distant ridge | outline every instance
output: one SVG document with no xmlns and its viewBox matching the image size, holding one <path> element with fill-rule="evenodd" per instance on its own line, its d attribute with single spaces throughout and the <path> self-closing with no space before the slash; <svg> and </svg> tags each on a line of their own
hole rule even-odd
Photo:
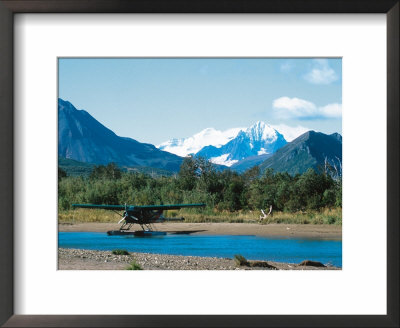
<svg viewBox="0 0 400 328">
<path fill-rule="evenodd" d="M 97 164 L 80 162 L 75 160 L 69 159 L 62 157 L 58 157 L 58 166 L 65 171 L 68 176 L 76 176 L 89 177 L 96 165 Z M 122 166 L 117 167 L 123 172 L 132 172 L 143 173 L 152 176 L 170 176 L 174 174 L 173 172 L 157 168 L 148 167 L 142 166 L 132 166 L 130 167 Z"/>
<path fill-rule="evenodd" d="M 82 176 L 86 177 L 90 175 L 93 170 L 95 166 L 95 164 L 80 162 L 72 159 L 68 159 L 63 157 L 58 157 L 58 167 L 65 171 L 65 173 L 69 176 Z"/>
<path fill-rule="evenodd" d="M 58 99 L 58 156 L 86 163 L 103 164 L 107 164 L 113 162 L 121 166 L 134 167 L 142 166 L 153 167 L 174 172 L 178 171 L 183 159 L 176 155 L 158 149 L 154 146 L 150 144 L 142 143 L 130 138 L 119 137 L 112 131 L 100 123 L 87 112 L 83 110 L 77 110 L 70 102 Z"/>
<path fill-rule="evenodd" d="M 268 168 L 271 168 L 278 172 L 287 172 L 292 175 L 305 172 L 310 168 L 318 169 L 325 166 L 325 159 L 330 165 L 341 166 L 342 160 L 342 138 L 340 134 L 336 133 L 329 135 L 313 131 L 308 131 L 281 148 L 274 154 L 260 165 L 261 172 Z"/>
<path fill-rule="evenodd" d="M 246 171 L 246 170 L 259 165 L 272 156 L 274 155 L 272 154 L 265 154 L 261 155 L 248 157 L 232 165 L 230 168 L 231 169 L 235 171 L 240 173 Z"/>
</svg>

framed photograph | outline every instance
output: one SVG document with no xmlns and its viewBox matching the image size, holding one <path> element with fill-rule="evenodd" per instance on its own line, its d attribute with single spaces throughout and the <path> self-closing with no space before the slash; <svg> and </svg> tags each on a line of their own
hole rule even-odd
<svg viewBox="0 0 400 328">
<path fill-rule="evenodd" d="M 341 101 L 342 97 L 341 58 L 274 58 L 178 57 L 58 58 L 58 270 L 142 269 L 147 270 L 337 270 L 342 269 L 342 132 Z M 81 100 L 84 110 L 76 109 Z"/>
<path fill-rule="evenodd" d="M 5 326 L 163 326 L 330 326 L 398 326 L 398 228 L 399 114 L 398 89 L 399 1 L 354 1 L 339 5 L 334 1 L 301 2 L 290 0 L 282 2 L 182 3 L 94 1 L 86 3 L 63 1 L 0 1 L 1 41 L 1 104 L 2 112 L 1 203 L 4 211 L 1 222 L 1 323 Z"/>
</svg>

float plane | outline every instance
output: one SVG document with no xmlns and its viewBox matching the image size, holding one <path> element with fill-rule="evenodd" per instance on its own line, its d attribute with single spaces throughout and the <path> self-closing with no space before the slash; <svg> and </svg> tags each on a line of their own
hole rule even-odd
<svg viewBox="0 0 400 328">
<path fill-rule="evenodd" d="M 72 208 L 100 209 L 111 210 L 116 212 L 123 217 L 118 223 L 122 224 L 119 230 L 114 230 L 106 232 L 109 235 L 129 235 L 129 234 L 138 236 L 157 235 L 165 234 L 165 232 L 157 231 L 153 230 L 152 224 L 168 221 L 183 221 L 185 218 L 167 218 L 163 216 L 163 210 L 174 210 L 183 208 L 204 207 L 206 204 L 200 203 L 198 204 L 183 204 L 161 205 L 146 205 L 142 206 L 134 205 L 107 205 L 85 204 L 72 204 Z M 140 231 L 129 231 L 133 224 L 139 224 L 143 230 Z M 119 213 L 123 210 L 123 214 Z"/>
</svg>

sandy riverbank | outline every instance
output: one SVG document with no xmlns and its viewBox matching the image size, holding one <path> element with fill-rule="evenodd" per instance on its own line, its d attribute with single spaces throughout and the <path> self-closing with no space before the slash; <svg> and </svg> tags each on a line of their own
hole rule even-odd
<svg viewBox="0 0 400 328">
<path fill-rule="evenodd" d="M 113 255 L 111 251 L 99 251 L 76 249 L 68 249 L 60 248 L 58 252 L 58 270 L 126 270 L 133 261 L 137 264 L 144 270 L 340 270 L 340 268 L 329 266 L 324 267 L 310 266 L 306 266 L 290 263 L 284 263 L 268 261 L 249 261 L 252 266 L 238 266 L 233 259 L 223 258 L 202 257 L 141 253 L 129 253 L 129 255 Z"/>
<path fill-rule="evenodd" d="M 163 223 L 154 225 L 156 230 L 170 232 L 186 232 L 192 234 L 225 235 L 255 235 L 259 236 L 305 238 L 332 239 L 341 240 L 342 236 L 342 227 L 338 225 L 315 225 L 305 224 L 301 225 L 289 224 L 268 224 L 230 223 Z M 105 232 L 109 230 L 118 230 L 120 225 L 112 223 L 77 223 L 75 224 L 59 224 L 59 231 L 64 232 L 70 231 L 91 232 Z M 141 230 L 138 226 L 130 230 Z"/>
</svg>

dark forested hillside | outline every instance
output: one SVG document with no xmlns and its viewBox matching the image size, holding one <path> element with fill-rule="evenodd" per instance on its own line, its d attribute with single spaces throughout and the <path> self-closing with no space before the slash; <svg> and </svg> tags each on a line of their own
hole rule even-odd
<svg viewBox="0 0 400 328">
<path fill-rule="evenodd" d="M 329 135 L 313 131 L 308 131 L 291 142 L 282 147 L 272 156 L 263 162 L 260 166 L 261 171 L 270 168 L 277 172 L 286 172 L 292 175 L 305 172 L 310 168 L 317 170 L 323 169 L 328 165 L 332 170 L 337 171 L 336 175 L 341 174 L 342 152 L 342 147 L 341 136 L 337 133 Z"/>
</svg>

